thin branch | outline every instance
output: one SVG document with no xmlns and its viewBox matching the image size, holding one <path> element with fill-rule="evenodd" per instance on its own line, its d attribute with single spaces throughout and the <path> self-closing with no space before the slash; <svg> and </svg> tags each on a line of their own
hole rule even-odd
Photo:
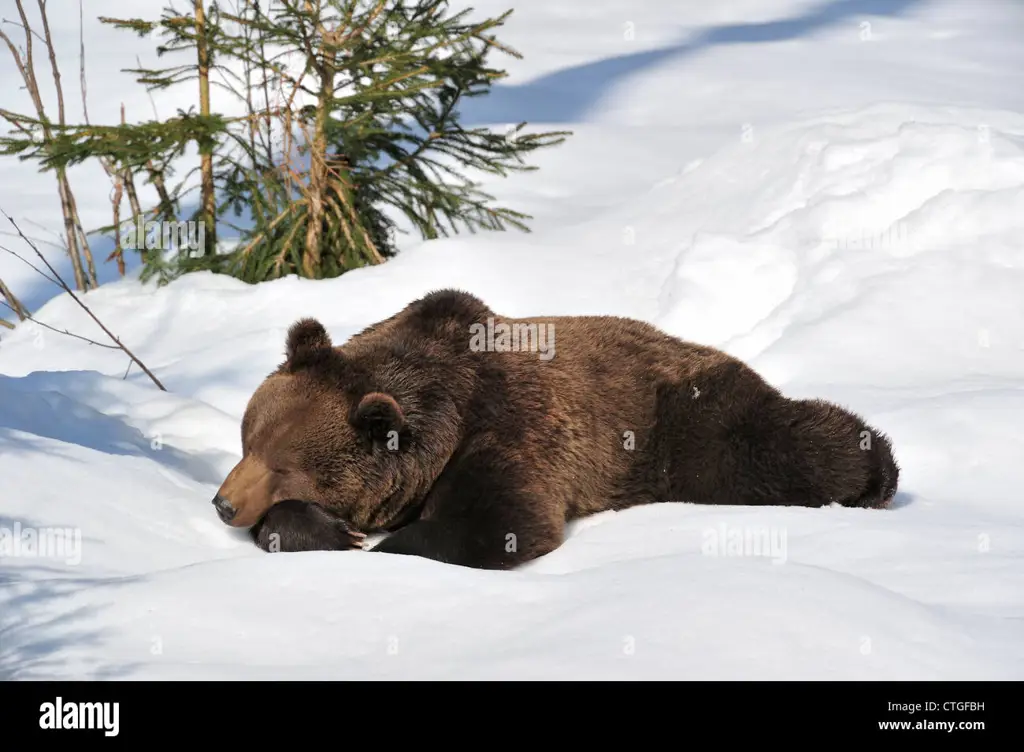
<svg viewBox="0 0 1024 752">
<path fill-rule="evenodd" d="M 32 263 L 14 251 L 0 244 L 0 249 L 20 260 L 50 282 L 56 285 L 60 286 L 60 283 L 55 279 L 51 277 Z"/>
<path fill-rule="evenodd" d="M 27 243 L 55 277 L 62 288 L 89 316 L 118 347 L 134 362 L 143 370 L 160 390 L 167 391 L 166 389 L 153 373 L 99 320 L 89 307 L 84 304 L 62 278 L 32 241 L 26 237 L 14 219 L 0 208 L 0 211 L 14 227 L 22 239 Z"/>
<path fill-rule="evenodd" d="M 86 342 L 92 345 L 110 349 L 118 350 L 123 349 L 117 345 L 113 345 L 97 342 L 89 338 L 76 334 L 65 329 L 59 329 L 36 319 L 33 316 L 25 314 L 25 319 L 40 326 L 55 332 L 69 336 Z M 13 311 L 13 307 L 4 301 L 0 301 L 0 305 L 3 305 Z"/>
</svg>

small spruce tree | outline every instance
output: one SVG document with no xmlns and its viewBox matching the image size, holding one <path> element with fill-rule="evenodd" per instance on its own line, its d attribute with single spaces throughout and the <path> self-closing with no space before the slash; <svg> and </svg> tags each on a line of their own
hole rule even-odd
<svg viewBox="0 0 1024 752">
<path fill-rule="evenodd" d="M 474 170 L 503 175 L 528 168 L 523 157 L 538 148 L 562 142 L 567 133 L 521 134 L 522 123 L 515 131 L 499 132 L 484 128 L 467 129 L 460 126 L 458 106 L 464 98 L 483 95 L 504 72 L 489 66 L 488 57 L 496 50 L 519 56 L 491 34 L 510 14 L 478 22 L 467 21 L 469 10 L 448 14 L 448 0 L 422 0 L 404 3 L 393 0 L 278 0 L 265 11 L 249 2 L 247 15 L 234 18 L 258 42 L 237 49 L 249 68 L 269 74 L 268 88 L 277 95 L 251 116 L 266 131 L 282 134 L 281 149 L 270 162 L 239 133 L 239 155 L 226 158 L 225 192 L 237 212 L 248 208 L 255 224 L 233 256 L 237 275 L 255 281 L 293 273 L 308 277 L 329 277 L 358 266 L 379 263 L 394 253 L 395 217 L 402 217 L 425 238 L 435 238 L 463 230 L 526 228 L 527 215 L 492 205 L 493 199 L 464 173 Z"/>
<path fill-rule="evenodd" d="M 161 28 L 174 42 L 159 49 L 195 49 L 196 63 L 163 70 L 133 69 L 145 85 L 160 87 L 176 84 L 192 73 L 201 80 L 217 70 L 225 84 L 217 90 L 201 86 L 200 110 L 149 123 L 62 128 L 37 155 L 44 166 L 55 167 L 102 156 L 124 166 L 167 165 L 190 145 L 198 145 L 202 160 L 200 217 L 234 215 L 240 241 L 230 254 L 181 255 L 174 262 L 178 272 L 212 268 L 254 283 L 292 274 L 310 278 L 333 277 L 356 267 L 380 263 L 395 253 L 394 237 L 401 219 L 427 240 L 465 231 L 518 229 L 527 232 L 529 216 L 500 205 L 472 179 L 472 173 L 506 174 L 537 169 L 524 158 L 537 149 L 563 143 L 569 132 L 524 133 L 525 123 L 499 130 L 461 126 L 459 106 L 468 98 L 484 96 L 505 73 L 487 62 L 495 52 L 521 57 L 492 34 L 512 13 L 475 22 L 467 19 L 471 9 L 450 13 L 448 0 L 239 0 L 208 4 L 201 21 L 168 8 L 159 24 L 136 19 L 104 20 L 145 35 Z M 244 102 L 243 116 L 222 115 L 231 100 Z M 210 203 L 209 185 L 219 193 L 220 204 Z"/>
</svg>

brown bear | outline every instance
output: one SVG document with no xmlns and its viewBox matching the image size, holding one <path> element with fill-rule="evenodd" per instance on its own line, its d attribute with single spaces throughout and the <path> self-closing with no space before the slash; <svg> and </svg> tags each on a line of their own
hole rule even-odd
<svg viewBox="0 0 1024 752">
<path fill-rule="evenodd" d="M 672 500 L 705 504 L 885 507 L 897 490 L 898 470 L 888 438 L 845 409 L 820 400 L 789 400 L 742 362 L 714 348 L 681 341 L 637 320 L 596 316 L 511 319 L 499 317 L 477 298 L 462 291 L 443 290 L 431 293 L 336 348 L 321 323 L 309 318 L 294 323 L 287 334 L 285 362 L 254 392 L 241 422 L 242 459 L 227 477 L 213 501 L 219 517 L 230 526 L 245 527 L 263 550 L 290 551 L 358 549 L 368 533 L 390 533 L 373 551 L 420 556 L 470 568 L 509 569 L 560 547 L 566 521 L 598 512 Z"/>
</svg>

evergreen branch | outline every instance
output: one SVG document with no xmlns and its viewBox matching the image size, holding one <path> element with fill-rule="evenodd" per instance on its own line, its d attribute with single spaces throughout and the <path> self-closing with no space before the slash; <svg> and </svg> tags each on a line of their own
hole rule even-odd
<svg viewBox="0 0 1024 752">
<path fill-rule="evenodd" d="M 132 19 L 118 19 L 110 17 L 100 16 L 97 19 L 102 23 L 110 25 L 116 28 L 130 30 L 136 32 L 139 37 L 144 37 L 149 35 L 157 28 L 157 24 L 136 18 Z"/>
</svg>

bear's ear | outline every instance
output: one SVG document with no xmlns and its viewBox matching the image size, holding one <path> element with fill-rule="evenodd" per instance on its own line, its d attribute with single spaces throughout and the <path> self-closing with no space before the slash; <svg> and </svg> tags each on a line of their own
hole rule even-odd
<svg viewBox="0 0 1024 752">
<path fill-rule="evenodd" d="M 374 442 L 387 442 L 389 448 L 398 449 L 397 444 L 391 446 L 405 426 L 405 417 L 401 408 L 392 396 L 379 392 L 371 392 L 363 396 L 353 411 L 352 424 L 364 440 L 364 446 L 370 451 Z"/>
<path fill-rule="evenodd" d="M 332 351 L 332 345 L 330 337 L 326 330 L 318 320 L 311 318 L 305 318 L 294 323 L 289 329 L 286 341 L 286 355 L 288 368 L 292 370 L 312 362 Z"/>
</svg>

